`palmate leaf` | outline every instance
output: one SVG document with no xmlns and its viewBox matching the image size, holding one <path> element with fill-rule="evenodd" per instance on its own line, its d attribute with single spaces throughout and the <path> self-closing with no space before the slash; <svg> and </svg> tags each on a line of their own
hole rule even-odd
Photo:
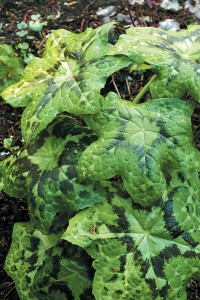
<svg viewBox="0 0 200 300">
<path fill-rule="evenodd" d="M 0 166 L 0 173 L 2 173 L 4 188 L 7 194 L 16 198 L 23 198 L 28 199 L 30 216 L 36 227 L 44 233 L 59 231 L 65 228 L 71 213 L 92 205 L 104 199 L 104 191 L 100 184 L 85 181 L 80 183 L 78 177 L 78 160 L 85 148 L 97 139 L 97 136 L 87 127 L 81 125 L 71 117 L 65 115 L 61 115 L 41 133 L 39 137 L 33 142 L 17 157 L 14 155 L 3 161 Z"/>
<path fill-rule="evenodd" d="M 16 223 L 14 226 L 12 238 L 12 243 L 8 254 L 5 263 L 4 267 L 6 271 L 13 279 L 19 296 L 21 300 L 25 300 L 30 299 L 37 300 L 37 298 L 32 295 L 30 289 L 33 283 L 35 274 L 45 258 L 45 251 L 55 245 L 57 239 L 56 235 L 49 236 L 43 236 L 39 230 L 35 230 L 34 226 L 30 223 Z"/>
<path fill-rule="evenodd" d="M 19 296 L 21 300 L 34 299 L 32 300 L 43 299 L 51 299 L 59 299 L 78 300 L 88 295 L 88 293 L 91 289 L 93 272 L 90 266 L 87 253 L 78 247 L 66 242 L 57 243 L 59 240 L 59 236 L 55 235 L 44 235 L 39 231 L 34 228 L 33 224 L 29 223 L 16 223 L 14 227 L 12 244 L 5 262 L 5 271 L 13 278 Z"/>
<path fill-rule="evenodd" d="M 48 300 L 57 299 L 61 299 L 76 300 L 81 299 L 94 300 L 92 293 L 92 282 L 94 274 L 94 271 L 91 264 L 92 260 L 86 252 L 82 249 L 69 243 L 62 241 L 56 247 L 49 249 L 46 253 L 46 258 L 43 263 L 38 270 L 37 274 L 35 275 L 34 282 L 31 289 L 32 293 L 39 299 L 44 299 Z"/>
<path fill-rule="evenodd" d="M 198 208 L 200 196 L 199 182 L 198 173 L 194 174 L 195 182 L 189 187 L 186 181 L 175 176 L 169 184 L 170 193 L 167 194 L 151 208 L 145 209 L 139 205 L 135 204 L 131 199 L 124 195 L 116 188 L 110 188 L 109 201 L 99 204 L 94 207 L 86 209 L 78 213 L 75 217 L 71 219 L 67 231 L 63 234 L 62 238 L 84 248 L 94 260 L 93 266 L 96 271 L 93 283 L 93 293 L 96 299 L 108 300 L 115 299 L 125 299 L 130 300 L 134 299 L 157 300 L 165 299 L 170 300 L 177 299 L 182 300 L 186 300 L 186 289 L 188 281 L 193 278 L 197 280 L 200 279 L 200 252 L 199 241 L 200 243 L 199 231 L 200 225 Z"/>
<path fill-rule="evenodd" d="M 53 31 L 49 38 L 42 58 L 34 58 L 26 68 L 24 72 L 23 79 L 18 83 L 5 90 L 1 95 L 7 102 L 13 106 L 27 106 L 22 117 L 22 133 L 26 143 L 34 139 L 60 112 L 66 112 L 78 115 L 85 114 L 92 114 L 97 112 L 99 108 L 99 95 L 100 91 L 104 86 L 109 75 L 121 68 L 126 67 L 129 63 L 129 59 L 126 58 L 104 57 L 104 53 L 113 46 L 108 43 L 108 31 L 114 23 L 108 23 L 96 29 L 88 29 L 83 33 L 77 34 L 64 30 Z"/>
<path fill-rule="evenodd" d="M 196 148 L 192 144 L 191 117 L 193 109 L 193 105 L 178 99 L 160 99 L 154 100 L 135 106 L 130 102 L 119 99 L 117 95 L 113 93 L 109 93 L 105 100 L 103 97 L 100 102 L 101 107 L 98 114 L 85 117 L 84 120 L 88 125 L 98 136 L 98 140 L 94 142 L 84 151 L 79 160 L 79 173 L 81 178 L 88 178 L 94 181 L 110 179 L 116 176 L 121 176 L 125 187 L 135 202 L 139 203 L 145 207 L 152 205 L 152 201 L 156 201 L 166 192 L 167 171 L 175 169 L 179 172 L 186 172 L 188 179 L 192 179 L 193 171 L 199 171 L 200 167 L 199 163 L 200 155 Z"/>
<path fill-rule="evenodd" d="M 189 26 L 187 29 L 176 32 L 170 31 L 166 31 L 156 28 L 129 28 L 123 36 L 122 34 L 114 47 L 107 53 L 111 55 L 123 55 L 128 56 L 131 60 L 139 65 L 145 63 L 150 65 L 152 69 L 157 75 L 151 84 L 150 88 L 151 94 L 153 98 L 164 97 L 176 97 L 180 98 L 187 92 L 196 100 L 200 103 L 200 49 L 200 26 L 197 25 Z"/>
</svg>

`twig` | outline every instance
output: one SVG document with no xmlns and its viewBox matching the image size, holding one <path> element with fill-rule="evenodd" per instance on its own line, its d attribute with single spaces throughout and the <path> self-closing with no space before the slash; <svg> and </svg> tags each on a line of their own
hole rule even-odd
<svg viewBox="0 0 200 300">
<path fill-rule="evenodd" d="M 112 82 L 119 97 L 121 98 L 121 96 L 117 86 L 115 82 L 115 80 L 113 74 L 111 75 L 112 81 Z"/>
<path fill-rule="evenodd" d="M 11 289 L 5 296 L 2 300 L 5 300 L 6 298 L 12 291 L 15 287 L 14 285 Z"/>
<path fill-rule="evenodd" d="M 31 9 L 29 10 L 24 14 L 23 18 L 23 22 L 27 22 L 28 20 L 29 18 L 30 20 L 30 12 L 34 11 L 32 10 L 34 9 Z"/>
<path fill-rule="evenodd" d="M 83 28 L 85 21 L 84 17 L 81 22 L 80 31 L 81 32 L 83 32 Z"/>
<path fill-rule="evenodd" d="M 139 9 L 140 13 L 144 26 L 147 27 L 147 22 L 146 24 L 145 18 L 141 9 L 140 10 Z"/>
<path fill-rule="evenodd" d="M 125 79 L 126 83 L 129 96 L 131 95 L 131 92 L 129 83 L 127 77 Z"/>
<path fill-rule="evenodd" d="M 200 299 L 198 296 L 198 290 L 197 283 L 193 280 L 191 279 L 189 283 L 189 287 L 194 291 L 195 295 L 195 299 L 198 299 L 196 300 Z"/>
<path fill-rule="evenodd" d="M 50 1 L 44 6 L 48 8 L 53 5 L 56 4 L 57 1 L 56 0 L 52 0 Z"/>
<path fill-rule="evenodd" d="M 131 13 L 130 5 L 129 0 L 126 0 L 127 5 L 128 13 L 130 17 L 132 25 L 135 27 L 134 21 Z"/>
</svg>

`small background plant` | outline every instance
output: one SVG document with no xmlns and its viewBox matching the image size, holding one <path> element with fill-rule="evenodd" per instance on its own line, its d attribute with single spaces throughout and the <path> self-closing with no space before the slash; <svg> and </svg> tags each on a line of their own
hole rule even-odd
<svg viewBox="0 0 200 300">
<path fill-rule="evenodd" d="M 12 46 L 4 44 L 5 45 L 0 45 L 0 62 L 1 66 L 0 81 L 0 92 L 12 84 L 20 80 L 21 79 L 24 67 L 22 59 L 16 55 Z"/>
</svg>

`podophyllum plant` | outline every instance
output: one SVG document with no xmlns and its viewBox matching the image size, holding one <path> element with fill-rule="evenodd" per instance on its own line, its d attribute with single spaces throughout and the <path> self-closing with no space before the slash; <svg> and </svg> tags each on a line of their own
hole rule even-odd
<svg viewBox="0 0 200 300">
<path fill-rule="evenodd" d="M 200 187 L 198 173 L 200 169 L 200 154 L 193 144 L 191 124 L 191 115 L 195 106 L 200 100 L 200 26 L 191 26 L 179 32 L 168 32 L 153 28 L 131 28 L 113 45 L 108 42 L 108 33 L 113 24 L 107 24 L 95 29 L 88 29 L 83 33 L 77 34 L 64 30 L 53 31 L 49 38 L 42 58 L 34 58 L 24 70 L 23 80 L 8 88 L 1 94 L 5 101 L 15 107 L 25 107 L 21 121 L 22 133 L 26 145 L 20 152 L 5 159 L 1 164 L 2 184 L 6 193 L 15 198 L 27 198 L 31 222 L 27 223 L 17 223 L 14 227 L 12 244 L 5 263 L 5 270 L 14 280 L 20 299 L 96 299 L 100 300 L 129 299 L 186 299 L 186 289 L 189 279 L 200 279 L 199 212 Z M 136 68 L 150 68 L 156 74 L 148 85 L 153 99 L 139 104 L 140 93 L 133 102 L 120 99 L 118 95 L 112 92 L 103 97 L 100 93 L 110 75 L 123 67 Z M 186 93 L 190 94 L 190 101 L 178 99 Z"/>
</svg>

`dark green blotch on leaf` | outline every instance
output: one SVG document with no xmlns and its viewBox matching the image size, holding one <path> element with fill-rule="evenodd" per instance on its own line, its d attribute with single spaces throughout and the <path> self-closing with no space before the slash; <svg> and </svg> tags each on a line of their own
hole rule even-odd
<svg viewBox="0 0 200 300">
<path fill-rule="evenodd" d="M 33 237 L 30 238 L 30 244 L 29 251 L 33 252 L 37 252 L 38 249 L 40 244 L 40 239 L 33 236 Z"/>
<path fill-rule="evenodd" d="M 165 247 L 161 253 L 159 253 L 159 255 L 152 258 L 152 262 L 156 276 L 163 278 L 165 277 L 164 270 L 164 264 L 171 258 L 177 257 L 182 255 L 176 244 L 174 244 L 171 246 Z"/>
<path fill-rule="evenodd" d="M 125 244 L 127 248 L 127 252 L 131 252 L 132 248 L 133 250 L 134 245 L 134 241 L 132 237 L 127 235 L 124 235 L 126 236 L 120 238 L 120 241 L 124 244 Z"/>
<path fill-rule="evenodd" d="M 125 214 L 125 210 L 124 207 L 120 206 L 122 207 L 117 206 L 113 206 L 113 210 L 114 212 L 118 217 L 118 218 L 117 222 L 120 229 L 118 230 L 122 230 L 124 232 L 128 231 L 129 227 L 130 226 L 128 222 Z"/>
<path fill-rule="evenodd" d="M 122 255 L 120 258 L 120 273 L 123 273 L 125 271 L 126 261 L 126 255 Z"/>
<path fill-rule="evenodd" d="M 30 256 L 31 257 L 26 258 L 26 263 L 27 261 L 30 265 L 29 270 L 30 273 L 33 269 L 34 271 L 34 266 L 38 261 L 38 255 L 35 253 Z"/>
<path fill-rule="evenodd" d="M 60 189 L 63 193 L 72 192 L 74 191 L 74 187 L 72 183 L 67 179 L 59 183 Z"/>
<path fill-rule="evenodd" d="M 52 256 L 52 270 L 50 274 L 53 278 L 58 279 L 57 276 L 59 273 L 61 268 L 60 261 L 61 258 L 60 255 L 54 255 L 56 256 Z"/>
</svg>

